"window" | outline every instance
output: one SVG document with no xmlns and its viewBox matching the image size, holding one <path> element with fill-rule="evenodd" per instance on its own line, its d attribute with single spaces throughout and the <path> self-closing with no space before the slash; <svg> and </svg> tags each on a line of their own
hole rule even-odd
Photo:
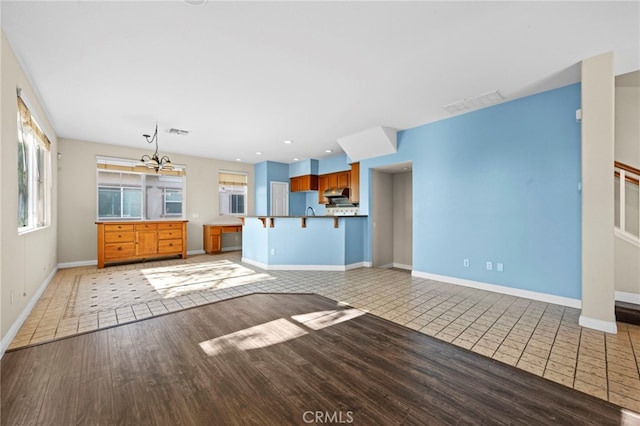
<svg viewBox="0 0 640 426">
<path fill-rule="evenodd" d="M 108 172 L 100 171 L 98 177 L 98 217 L 100 220 L 111 219 L 142 219 L 142 175 L 130 173 Z"/>
<path fill-rule="evenodd" d="M 182 216 L 182 190 L 171 189 L 165 188 L 164 199 L 164 211 L 166 216 L 175 215 Z"/>
<path fill-rule="evenodd" d="M 247 174 L 239 172 L 219 172 L 219 185 L 220 215 L 246 215 L 247 184 Z"/>
<path fill-rule="evenodd" d="M 184 217 L 184 196 L 183 192 L 185 176 L 185 171 L 177 166 L 173 171 L 153 173 L 148 173 L 149 169 L 132 160 L 113 159 L 101 157 L 98 160 L 97 184 L 98 220 L 156 220 L 166 218 L 179 219 Z"/>
<path fill-rule="evenodd" d="M 18 148 L 17 168 L 18 176 L 18 231 L 22 232 L 47 226 L 50 218 L 50 141 L 42 131 L 23 100 L 18 96 L 18 136 L 17 140 Z"/>
</svg>

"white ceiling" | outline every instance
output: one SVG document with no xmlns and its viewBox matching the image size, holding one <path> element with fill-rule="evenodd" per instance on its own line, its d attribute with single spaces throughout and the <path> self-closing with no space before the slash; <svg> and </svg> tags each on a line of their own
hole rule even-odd
<svg viewBox="0 0 640 426">
<path fill-rule="evenodd" d="M 142 153 L 150 149 L 141 134 L 152 132 L 157 121 L 162 132 L 171 127 L 190 130 L 189 137 L 160 133 L 160 153 L 177 153 L 253 163 L 268 160 L 290 163 L 295 158 L 321 158 L 341 152 L 336 139 L 377 126 L 405 129 L 451 116 L 441 106 L 498 89 L 508 100 L 578 81 L 580 60 L 612 50 L 616 51 L 616 75 L 640 69 L 640 2 L 358 2 L 206 2 L 198 7 L 183 1 L 127 2 L 107 1 L 19 2 L 1 1 L 2 28 L 38 92 L 59 137 L 139 147 Z"/>
</svg>

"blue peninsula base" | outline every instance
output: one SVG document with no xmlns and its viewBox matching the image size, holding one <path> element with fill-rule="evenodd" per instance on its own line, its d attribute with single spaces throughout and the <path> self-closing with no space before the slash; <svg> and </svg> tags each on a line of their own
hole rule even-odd
<svg viewBox="0 0 640 426">
<path fill-rule="evenodd" d="M 361 267 L 370 266 L 370 262 L 365 262 L 365 253 L 364 246 L 366 227 L 366 216 L 304 216 L 268 217 L 248 217 L 244 218 L 242 249 L 242 261 L 268 270 L 322 270 L 341 271 Z"/>
</svg>

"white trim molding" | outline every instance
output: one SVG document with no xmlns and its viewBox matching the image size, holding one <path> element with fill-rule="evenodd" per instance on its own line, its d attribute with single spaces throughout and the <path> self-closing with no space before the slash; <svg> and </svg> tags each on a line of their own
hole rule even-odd
<svg viewBox="0 0 640 426">
<path fill-rule="evenodd" d="M 618 301 L 640 305 L 640 294 L 636 293 L 632 293 L 617 291 L 615 291 L 615 300 Z"/>
<path fill-rule="evenodd" d="M 86 261 L 82 261 L 68 262 L 58 263 L 57 268 L 59 269 L 63 269 L 77 267 L 89 266 L 93 266 L 97 265 L 97 260 L 90 260 Z"/>
<path fill-rule="evenodd" d="M 504 294 L 550 303 L 574 308 L 581 309 L 581 300 L 543 293 L 492 284 L 458 278 L 417 271 L 413 271 L 412 276 L 434 280 L 442 282 L 494 292 Z"/>
<path fill-rule="evenodd" d="M 637 247 L 640 247 L 640 238 L 637 237 L 633 234 L 623 231 L 620 228 L 616 227 L 614 229 L 614 235 L 619 238 Z"/>
<path fill-rule="evenodd" d="M 579 321 L 579 325 L 584 327 L 613 334 L 617 334 L 617 326 L 616 322 L 604 321 L 592 318 L 586 317 L 580 314 Z"/>
<path fill-rule="evenodd" d="M 345 265 L 283 265 L 285 264 L 272 265 L 266 264 L 243 257 L 242 256 L 241 261 L 248 264 L 267 270 L 280 270 L 303 271 L 345 271 L 365 267 L 370 267 L 370 262 L 361 262 Z"/>
<path fill-rule="evenodd" d="M 408 265 L 394 262 L 393 265 L 394 268 L 397 268 L 411 271 L 412 269 L 412 265 Z"/>
<path fill-rule="evenodd" d="M 33 295 L 24 309 L 12 325 L 0 342 L 0 360 L 8 347 L 31 312 L 37 302 L 57 272 L 59 267 L 55 267 Z"/>
</svg>

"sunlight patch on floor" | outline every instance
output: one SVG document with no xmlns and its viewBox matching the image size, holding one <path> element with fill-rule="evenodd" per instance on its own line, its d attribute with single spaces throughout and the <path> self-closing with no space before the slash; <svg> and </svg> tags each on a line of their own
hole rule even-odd
<svg viewBox="0 0 640 426">
<path fill-rule="evenodd" d="M 352 309 L 321 311 L 305 314 L 292 316 L 291 318 L 296 321 L 313 330 L 318 330 L 341 323 L 342 322 L 350 320 L 365 314 L 365 312 L 357 309 Z"/>
<path fill-rule="evenodd" d="M 248 328 L 213 339 L 199 343 L 199 345 L 206 354 L 210 356 L 215 356 L 234 351 L 243 351 L 268 347 L 277 344 L 285 342 L 308 334 L 304 329 L 283 318 L 276 320 Z"/>
<path fill-rule="evenodd" d="M 257 273 L 253 270 L 228 260 L 179 265 L 142 269 L 141 271 L 148 282 L 163 298 L 174 298 L 186 293 L 190 293 L 196 291 L 229 288 L 246 285 L 273 279 L 268 273 Z"/>
<path fill-rule="evenodd" d="M 216 338 L 199 343 L 202 350 L 209 356 L 215 356 L 234 351 L 243 351 L 264 348 L 298 338 L 308 334 L 304 328 L 293 323 L 296 322 L 311 330 L 315 331 L 353 319 L 366 313 L 357 309 L 351 308 L 347 309 L 320 311 L 291 316 L 292 321 L 282 318 L 235 332 Z"/>
</svg>

